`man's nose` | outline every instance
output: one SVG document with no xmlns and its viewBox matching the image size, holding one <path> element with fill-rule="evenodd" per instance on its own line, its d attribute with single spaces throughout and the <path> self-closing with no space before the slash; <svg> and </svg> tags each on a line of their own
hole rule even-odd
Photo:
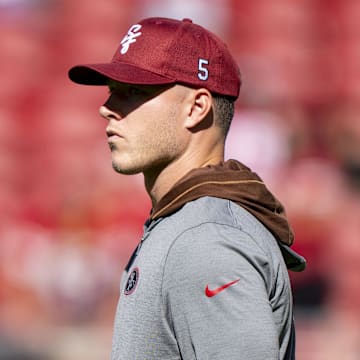
<svg viewBox="0 0 360 360">
<path fill-rule="evenodd" d="M 99 112 L 101 116 L 110 121 L 111 120 L 121 120 L 121 116 L 116 112 L 109 109 L 106 105 L 102 105 L 99 109 Z"/>
</svg>

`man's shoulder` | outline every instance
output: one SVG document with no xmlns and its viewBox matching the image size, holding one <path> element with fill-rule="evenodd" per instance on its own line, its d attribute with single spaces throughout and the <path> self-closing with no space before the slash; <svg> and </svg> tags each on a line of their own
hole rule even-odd
<svg viewBox="0 0 360 360">
<path fill-rule="evenodd" d="M 180 248 L 195 247 L 194 241 L 205 251 L 210 248 L 212 243 L 217 245 L 223 244 L 222 239 L 224 239 L 235 248 L 241 248 L 243 251 L 269 253 L 273 251 L 277 246 L 274 236 L 267 230 L 263 224 L 245 209 L 230 200 L 208 196 L 205 196 L 189 202 L 176 212 L 162 220 L 159 224 L 157 234 L 162 236 L 166 234 L 170 247 Z"/>
<path fill-rule="evenodd" d="M 244 232 L 259 239 L 264 239 L 264 241 L 275 241 L 274 237 L 268 229 L 253 215 L 244 208 L 231 200 L 209 196 L 205 196 L 189 202 L 180 209 L 162 220 L 163 224 L 170 227 L 174 232 L 174 234 L 202 225 L 211 224 L 227 227 Z"/>
<path fill-rule="evenodd" d="M 202 197 L 188 203 L 175 213 L 164 220 L 164 225 L 172 232 L 172 250 L 181 249 L 184 251 L 184 255 L 198 246 L 200 251 L 207 252 L 219 248 L 219 246 L 229 246 L 245 256 L 254 257 L 261 259 L 275 267 L 284 265 L 280 249 L 274 236 L 257 218 L 242 207 L 231 200 L 213 197 Z"/>
<path fill-rule="evenodd" d="M 192 201 L 188 202 L 180 209 L 169 217 L 169 220 L 173 222 L 178 222 L 181 220 L 183 224 L 197 224 L 207 222 L 227 222 L 232 223 L 232 216 L 229 205 L 229 200 L 225 199 L 208 196 L 204 196 Z"/>
</svg>

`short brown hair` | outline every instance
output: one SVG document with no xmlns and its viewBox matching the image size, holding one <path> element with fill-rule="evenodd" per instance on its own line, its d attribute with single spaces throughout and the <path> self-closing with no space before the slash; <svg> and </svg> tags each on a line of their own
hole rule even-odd
<svg viewBox="0 0 360 360">
<path fill-rule="evenodd" d="M 216 125 L 220 127 L 223 133 L 225 139 L 227 135 L 234 115 L 234 100 L 228 97 L 214 94 L 213 97 L 213 109 L 215 117 L 215 121 Z"/>
</svg>

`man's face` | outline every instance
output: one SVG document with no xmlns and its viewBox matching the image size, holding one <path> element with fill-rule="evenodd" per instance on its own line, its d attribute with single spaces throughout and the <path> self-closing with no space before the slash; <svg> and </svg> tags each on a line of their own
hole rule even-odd
<svg viewBox="0 0 360 360">
<path fill-rule="evenodd" d="M 104 105 L 100 109 L 100 114 L 109 121 L 106 129 L 108 137 L 108 141 L 112 154 L 112 160 L 113 168 L 120 173 L 129 174 L 158 172 L 183 152 L 186 139 L 184 129 L 181 125 L 186 113 L 183 105 L 187 88 L 179 85 L 136 85 L 124 84 L 113 81 L 109 81 L 110 96 Z"/>
</svg>

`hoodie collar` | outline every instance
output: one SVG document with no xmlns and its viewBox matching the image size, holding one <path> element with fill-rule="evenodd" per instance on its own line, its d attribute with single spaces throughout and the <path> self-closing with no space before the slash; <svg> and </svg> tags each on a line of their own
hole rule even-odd
<svg viewBox="0 0 360 360">
<path fill-rule="evenodd" d="M 302 271 L 305 267 L 305 259 L 288 248 L 293 244 L 294 238 L 294 234 L 288 221 L 284 207 L 268 189 L 260 177 L 243 164 L 235 160 L 229 160 L 216 165 L 212 165 L 192 170 L 176 183 L 173 187 L 157 204 L 152 210 L 151 217 L 152 220 L 167 216 L 178 210 L 188 202 L 195 200 L 201 197 L 208 196 L 216 197 L 231 200 L 244 208 L 252 214 L 270 230 L 277 240 L 289 269 L 296 271 Z"/>
</svg>

